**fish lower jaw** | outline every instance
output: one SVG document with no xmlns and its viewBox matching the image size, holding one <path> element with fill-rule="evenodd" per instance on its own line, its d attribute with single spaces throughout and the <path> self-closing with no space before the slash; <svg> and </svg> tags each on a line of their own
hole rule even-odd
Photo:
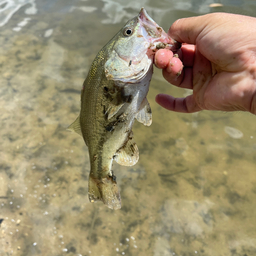
<svg viewBox="0 0 256 256">
<path fill-rule="evenodd" d="M 173 46 L 172 44 L 161 42 L 153 42 L 155 43 L 151 43 L 150 47 L 148 48 L 152 50 L 165 49 L 169 49 L 171 50 Z"/>
<path fill-rule="evenodd" d="M 168 49 L 174 52 L 176 52 L 179 48 L 180 50 L 181 45 L 180 43 L 174 40 L 173 39 L 173 43 L 167 43 L 159 41 L 153 42 L 150 43 L 149 50 L 150 51 L 154 54 L 157 50 L 162 49 Z"/>
</svg>

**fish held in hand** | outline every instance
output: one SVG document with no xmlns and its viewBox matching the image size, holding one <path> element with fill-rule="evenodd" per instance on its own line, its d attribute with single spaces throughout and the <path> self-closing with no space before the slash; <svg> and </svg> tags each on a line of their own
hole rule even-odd
<svg viewBox="0 0 256 256">
<path fill-rule="evenodd" d="M 173 51 L 179 50 L 180 44 L 170 38 L 158 24 L 146 13 L 145 9 L 142 8 L 139 15 L 130 20 L 98 53 L 91 66 L 87 77 L 84 82 L 81 94 L 81 111 L 76 121 L 68 128 L 75 131 L 83 137 L 85 142 L 88 147 L 91 167 L 88 187 L 89 201 L 94 202 L 100 200 L 110 208 L 115 209 L 121 209 L 121 199 L 117 184 L 115 174 L 111 171 L 113 159 L 120 165 L 129 166 L 136 164 L 139 158 L 139 153 L 138 148 L 133 138 L 132 127 L 135 119 L 146 126 L 150 126 L 152 121 L 152 115 L 150 106 L 146 98 L 149 89 L 149 85 L 153 72 L 153 58 L 156 50 L 162 48 L 167 48 Z"/>
</svg>

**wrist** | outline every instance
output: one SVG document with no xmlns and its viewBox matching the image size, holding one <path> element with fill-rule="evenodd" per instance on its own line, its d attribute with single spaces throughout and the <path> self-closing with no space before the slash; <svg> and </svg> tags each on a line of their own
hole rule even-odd
<svg viewBox="0 0 256 256">
<path fill-rule="evenodd" d="M 256 90 L 254 94 L 253 94 L 250 108 L 250 112 L 255 115 L 256 115 Z"/>
<path fill-rule="evenodd" d="M 251 70 L 250 71 L 250 75 L 252 83 L 251 90 L 251 99 L 249 111 L 250 112 L 255 115 L 256 115 L 256 66 L 254 63 L 253 66 Z"/>
</svg>

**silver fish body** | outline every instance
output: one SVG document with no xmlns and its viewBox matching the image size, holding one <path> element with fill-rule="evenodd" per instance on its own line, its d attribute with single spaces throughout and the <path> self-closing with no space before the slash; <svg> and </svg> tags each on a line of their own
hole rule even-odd
<svg viewBox="0 0 256 256">
<path fill-rule="evenodd" d="M 110 208 L 115 209 L 121 208 L 121 200 L 114 173 L 111 169 L 113 160 L 122 165 L 129 166 L 136 164 L 139 158 L 139 153 L 138 148 L 133 138 L 132 127 L 135 119 L 148 127 L 152 121 L 152 115 L 150 107 L 146 97 L 153 72 L 153 61 L 154 53 L 157 48 L 168 48 L 172 50 L 177 50 L 178 44 L 171 39 L 148 15 L 144 9 L 142 8 L 138 16 L 129 21 L 100 51 L 97 55 L 92 64 L 87 77 L 84 83 L 81 95 L 81 111 L 79 116 L 70 128 L 83 136 L 85 142 L 89 150 L 91 169 L 89 179 L 89 200 L 92 202 L 100 200 Z"/>
</svg>

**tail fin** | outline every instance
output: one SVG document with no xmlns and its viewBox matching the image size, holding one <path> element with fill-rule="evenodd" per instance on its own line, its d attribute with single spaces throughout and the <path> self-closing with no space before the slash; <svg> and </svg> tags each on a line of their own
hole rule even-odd
<svg viewBox="0 0 256 256">
<path fill-rule="evenodd" d="M 116 182 L 115 177 L 114 175 L 109 177 L 103 178 L 101 180 L 94 178 L 91 174 L 89 177 L 89 198 L 90 202 L 99 201 L 103 201 L 104 204 L 108 207 L 116 210 L 121 208 L 121 199 Z"/>
</svg>

